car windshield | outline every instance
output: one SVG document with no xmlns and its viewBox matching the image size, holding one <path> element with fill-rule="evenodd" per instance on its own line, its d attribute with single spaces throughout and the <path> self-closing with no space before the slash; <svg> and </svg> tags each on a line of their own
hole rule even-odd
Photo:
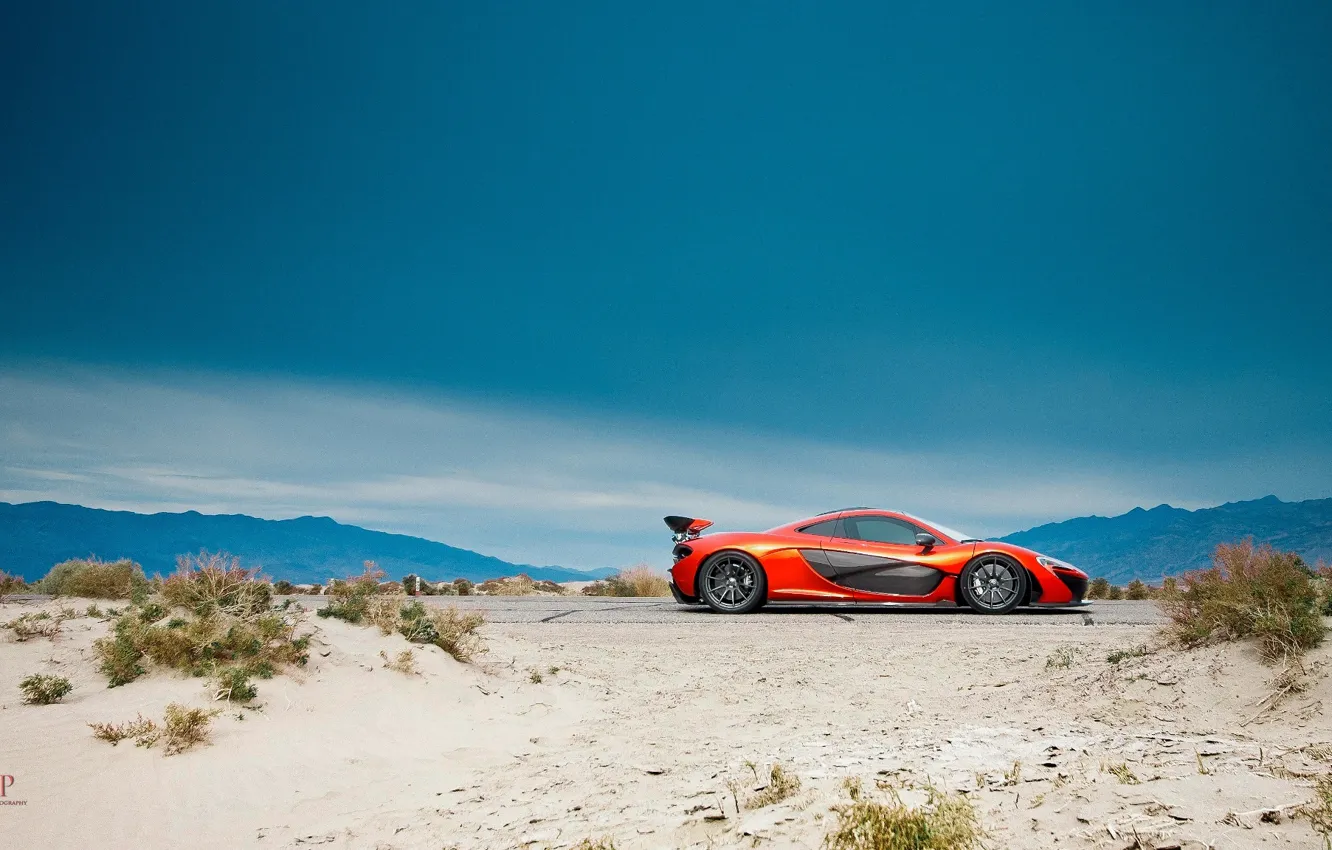
<svg viewBox="0 0 1332 850">
<path fill-rule="evenodd" d="M 970 542 L 978 542 L 980 539 L 931 520 L 905 513 L 903 515 L 926 525 L 961 543 Z"/>
</svg>

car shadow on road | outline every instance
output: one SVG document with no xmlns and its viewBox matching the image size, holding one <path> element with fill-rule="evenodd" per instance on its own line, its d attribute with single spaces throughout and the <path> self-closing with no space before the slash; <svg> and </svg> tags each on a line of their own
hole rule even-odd
<svg viewBox="0 0 1332 850">
<path fill-rule="evenodd" d="M 794 614 L 821 614 L 839 616 L 911 615 L 916 616 L 954 616 L 1001 617 L 1014 615 L 1048 617 L 1077 617 L 1094 611 L 1092 607 L 1042 608 L 1030 608 L 1020 607 L 1006 615 L 982 615 L 965 606 L 917 605 L 877 605 L 872 603 L 828 605 L 793 603 L 770 603 L 754 614 L 759 615 Z M 681 612 L 692 612 L 710 615 L 716 614 L 704 605 L 677 605 L 674 610 Z"/>
</svg>

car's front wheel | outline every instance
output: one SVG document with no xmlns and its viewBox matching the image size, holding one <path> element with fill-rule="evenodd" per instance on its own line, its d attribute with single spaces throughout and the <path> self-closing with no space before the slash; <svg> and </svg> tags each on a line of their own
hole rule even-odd
<svg viewBox="0 0 1332 850">
<path fill-rule="evenodd" d="M 758 610 L 766 601 L 766 575 L 756 560 L 746 554 L 735 552 L 722 552 L 712 557 L 702 566 L 698 581 L 698 588 L 701 599 L 715 612 L 730 614 L 745 614 Z"/>
<path fill-rule="evenodd" d="M 985 554 L 975 559 L 965 567 L 959 577 L 959 600 L 978 613 L 989 614 L 1007 614 L 1017 607 L 1027 595 L 1028 581 L 1026 571 L 1018 564 L 1005 556 L 994 554 Z"/>
</svg>

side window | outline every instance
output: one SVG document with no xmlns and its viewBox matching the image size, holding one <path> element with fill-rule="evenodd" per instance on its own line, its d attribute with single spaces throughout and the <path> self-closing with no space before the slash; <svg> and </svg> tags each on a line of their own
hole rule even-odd
<svg viewBox="0 0 1332 850">
<path fill-rule="evenodd" d="M 818 536 L 833 536 L 834 531 L 837 521 L 836 519 L 832 519 L 810 525 L 799 529 L 800 533 Z"/>
<path fill-rule="evenodd" d="M 864 541 L 908 545 L 915 545 L 915 535 L 918 530 L 914 525 L 892 518 L 876 516 L 845 517 L 847 537 Z"/>
</svg>

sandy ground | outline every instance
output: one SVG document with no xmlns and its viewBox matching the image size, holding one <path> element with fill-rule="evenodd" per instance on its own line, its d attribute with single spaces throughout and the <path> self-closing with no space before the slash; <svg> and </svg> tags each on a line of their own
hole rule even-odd
<svg viewBox="0 0 1332 850">
<path fill-rule="evenodd" d="M 1159 653 L 1110 665 L 1107 653 L 1151 642 L 1151 626 L 1082 626 L 1067 619 L 1016 626 L 985 619 L 789 617 L 713 618 L 689 624 L 493 624 L 484 628 L 490 650 L 476 665 L 461 665 L 433 647 L 417 648 L 419 676 L 386 670 L 378 653 L 402 651 L 403 639 L 333 621 L 309 618 L 316 635 L 308 670 L 259 683 L 261 710 L 230 709 L 216 721 L 212 745 L 177 755 L 94 740 L 85 723 L 160 715 L 167 701 L 211 705 L 204 682 L 160 671 L 121 688 L 107 689 L 88 648 L 108 627 L 96 619 L 71 620 L 56 640 L 0 641 L 0 772 L 16 778 L 6 797 L 27 803 L 0 807 L 0 835 L 13 847 L 168 847 L 563 848 L 606 835 L 620 848 L 818 847 L 834 820 L 845 777 L 909 788 L 927 782 L 968 794 L 980 812 L 992 848 L 1319 847 L 1308 823 L 1245 813 L 1312 800 L 1311 777 L 1332 770 L 1328 647 L 1311 656 L 1312 686 L 1260 714 L 1273 672 L 1243 645 L 1188 653 Z M 16 682 L 30 672 L 59 672 L 76 685 L 63 704 L 23 706 Z M 803 787 L 777 805 L 736 811 L 776 761 L 797 774 Z M 2 620 L 55 603 L 0 606 Z M 1046 665 L 1061 650 L 1071 659 L 1068 668 Z M 1131 785 L 1106 769 L 1126 764 Z"/>
</svg>

